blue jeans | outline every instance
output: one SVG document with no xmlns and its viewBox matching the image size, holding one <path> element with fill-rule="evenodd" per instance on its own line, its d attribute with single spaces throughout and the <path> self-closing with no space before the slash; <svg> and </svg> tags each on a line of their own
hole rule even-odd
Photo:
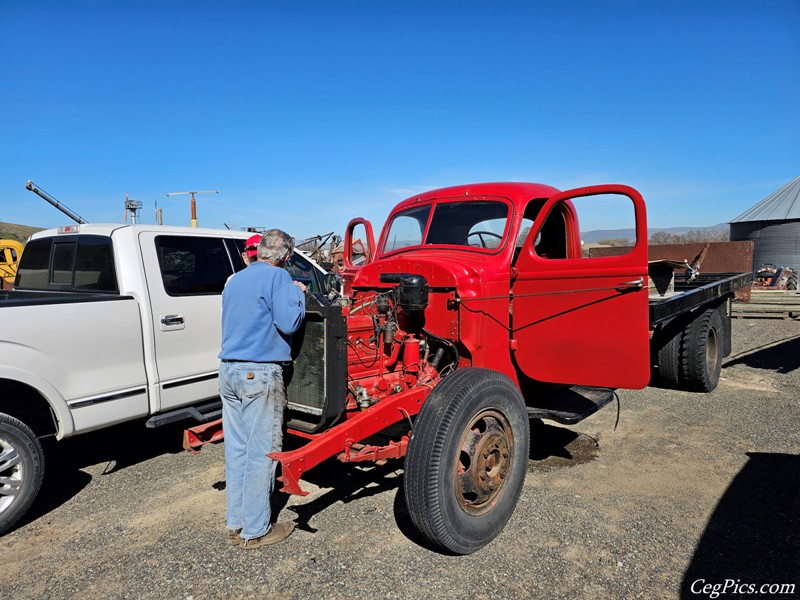
<svg viewBox="0 0 800 600">
<path fill-rule="evenodd" d="M 242 529 L 241 534 L 242 539 L 252 539 L 262 536 L 269 530 L 271 515 L 270 498 L 273 490 L 276 462 L 266 456 L 269 452 L 280 451 L 282 447 L 282 425 L 283 413 L 287 400 L 283 381 L 282 366 L 274 364 L 243 362 L 222 362 L 220 366 L 220 395 L 222 399 L 226 481 L 226 525 L 231 530 Z"/>
</svg>

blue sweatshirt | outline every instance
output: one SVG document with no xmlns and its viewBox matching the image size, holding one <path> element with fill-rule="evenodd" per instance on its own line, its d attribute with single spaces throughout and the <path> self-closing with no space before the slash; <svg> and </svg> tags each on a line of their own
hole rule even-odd
<svg viewBox="0 0 800 600">
<path fill-rule="evenodd" d="M 287 271 L 258 260 L 229 278 L 222 293 L 222 343 L 219 358 L 223 360 L 262 362 L 291 361 L 291 336 L 301 326 L 305 313 L 305 301 L 303 293 L 293 282 Z"/>
</svg>

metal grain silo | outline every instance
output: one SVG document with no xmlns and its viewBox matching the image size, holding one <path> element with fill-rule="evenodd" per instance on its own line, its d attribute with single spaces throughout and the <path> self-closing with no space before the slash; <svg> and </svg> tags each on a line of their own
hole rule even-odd
<svg viewBox="0 0 800 600">
<path fill-rule="evenodd" d="M 730 222 L 730 241 L 752 240 L 754 244 L 753 266 L 757 269 L 760 265 L 769 264 L 788 267 L 800 272 L 800 177 L 797 177 Z"/>
</svg>

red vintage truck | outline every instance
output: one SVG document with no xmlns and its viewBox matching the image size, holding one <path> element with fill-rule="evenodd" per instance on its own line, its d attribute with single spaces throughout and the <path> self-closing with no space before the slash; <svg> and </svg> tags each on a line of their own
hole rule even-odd
<svg viewBox="0 0 800 600">
<path fill-rule="evenodd" d="M 654 375 L 664 384 L 695 391 L 712 391 L 717 384 L 723 357 L 730 353 L 729 303 L 735 290 L 749 283 L 751 274 L 732 274 L 684 282 L 671 280 L 675 265 L 651 265 L 668 274 L 666 283 L 649 275 L 645 203 L 638 191 L 623 185 L 605 185 L 562 192 L 545 185 L 522 183 L 484 183 L 435 190 L 406 199 L 391 212 L 376 246 L 369 221 L 354 219 L 345 235 L 345 305 L 327 305 L 309 296 L 305 327 L 296 337 L 296 359 L 288 390 L 287 425 L 296 447 L 272 455 L 281 465 L 283 491 L 302 495 L 302 474 L 332 456 L 344 462 L 375 461 L 404 457 L 404 493 L 412 521 L 423 536 L 445 551 L 460 554 L 473 553 L 496 537 L 510 518 L 523 486 L 529 454 L 529 419 L 550 419 L 569 426 L 607 405 L 617 388 L 644 388 Z M 633 246 L 620 256 L 588 257 L 580 237 L 582 219 L 618 216 L 636 232 Z M 193 449 L 215 436 L 213 427 L 203 426 L 187 431 L 186 446 Z"/>
</svg>

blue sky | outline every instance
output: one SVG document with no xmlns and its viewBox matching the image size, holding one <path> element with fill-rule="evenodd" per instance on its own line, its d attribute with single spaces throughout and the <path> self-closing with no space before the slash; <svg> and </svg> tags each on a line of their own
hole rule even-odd
<svg viewBox="0 0 800 600">
<path fill-rule="evenodd" d="M 352 216 L 367 216 L 379 228 L 391 208 L 402 198 L 435 187 L 482 181 L 536 181 L 563 189 L 596 183 L 623 183 L 637 187 L 648 201 L 650 227 L 707 226 L 730 220 L 800 173 L 800 4 L 799 0 L 484 2 L 399 2 L 338 0 L 329 2 L 20 2 L 0 1 L 0 221 L 50 228 L 70 220 L 23 187 L 29 178 L 90 222 L 121 221 L 125 192 L 145 205 L 139 219 L 152 224 L 157 202 L 167 224 L 189 224 L 189 196 L 167 198 L 166 192 L 218 189 L 220 194 L 197 196 L 200 226 L 279 227 L 300 238 L 343 229 Z M 586 228 L 615 228 L 615 222 L 597 222 Z"/>
</svg>

